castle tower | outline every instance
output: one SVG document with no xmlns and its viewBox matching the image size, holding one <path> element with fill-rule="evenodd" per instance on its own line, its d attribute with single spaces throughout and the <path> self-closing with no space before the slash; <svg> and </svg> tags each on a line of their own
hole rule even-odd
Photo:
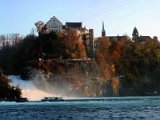
<svg viewBox="0 0 160 120">
<path fill-rule="evenodd" d="M 93 59 L 94 57 L 94 30 L 93 29 L 89 29 L 89 33 L 90 45 L 90 58 Z"/>
<path fill-rule="evenodd" d="M 104 26 L 104 22 L 102 22 L 102 37 L 106 36 L 106 34 Z"/>
</svg>

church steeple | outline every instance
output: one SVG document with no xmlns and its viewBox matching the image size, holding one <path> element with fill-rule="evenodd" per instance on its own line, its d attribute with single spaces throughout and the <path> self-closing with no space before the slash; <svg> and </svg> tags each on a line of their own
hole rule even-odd
<svg viewBox="0 0 160 120">
<path fill-rule="evenodd" d="M 104 22 L 102 22 L 102 37 L 106 36 L 106 34 L 104 26 Z"/>
</svg>

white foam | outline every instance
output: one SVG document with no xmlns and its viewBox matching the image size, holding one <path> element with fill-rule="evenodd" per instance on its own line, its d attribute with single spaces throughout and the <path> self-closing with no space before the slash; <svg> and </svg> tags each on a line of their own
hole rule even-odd
<svg viewBox="0 0 160 120">
<path fill-rule="evenodd" d="M 42 99 L 42 98 L 47 96 L 49 97 L 53 96 L 52 94 L 48 93 L 37 88 L 36 87 L 33 83 L 34 82 L 30 81 L 23 80 L 18 76 L 10 75 L 9 78 L 11 81 L 11 85 L 14 86 L 19 86 L 22 90 L 22 97 L 25 97 L 29 99 L 30 100 L 38 100 Z"/>
</svg>

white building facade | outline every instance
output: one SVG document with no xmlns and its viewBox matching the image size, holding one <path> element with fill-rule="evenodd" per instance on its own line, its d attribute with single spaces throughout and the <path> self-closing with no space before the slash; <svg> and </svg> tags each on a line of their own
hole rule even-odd
<svg viewBox="0 0 160 120">
<path fill-rule="evenodd" d="M 62 32 L 63 30 L 63 25 L 54 15 L 46 24 L 47 29 L 49 32 L 53 32 L 51 31 L 56 32 Z"/>
</svg>

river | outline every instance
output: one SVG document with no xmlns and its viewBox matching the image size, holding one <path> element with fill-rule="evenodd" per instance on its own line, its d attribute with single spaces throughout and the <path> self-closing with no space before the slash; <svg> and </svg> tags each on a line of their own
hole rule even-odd
<svg viewBox="0 0 160 120">
<path fill-rule="evenodd" d="M 32 101 L 23 103 L 9 102 L 0 102 L 0 120 L 160 120 L 160 97 L 111 97 L 107 98 L 86 98 L 84 99 L 80 98 L 72 99 L 68 99 L 64 101 L 54 102 L 48 102 Z"/>
</svg>

